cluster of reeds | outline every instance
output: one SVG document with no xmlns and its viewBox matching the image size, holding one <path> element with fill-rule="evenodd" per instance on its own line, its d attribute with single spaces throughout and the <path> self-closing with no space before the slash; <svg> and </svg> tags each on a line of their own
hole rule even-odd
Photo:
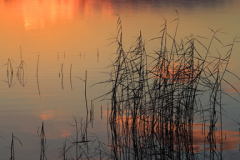
<svg viewBox="0 0 240 160">
<path fill-rule="evenodd" d="M 208 46 L 203 45 L 199 39 L 203 37 L 189 36 L 179 44 L 176 41 L 177 26 L 173 37 L 167 31 L 167 21 L 163 24 L 160 37 L 153 39 L 160 41 L 158 50 L 153 54 L 146 54 L 145 44 L 142 38 L 141 32 L 134 45 L 125 53 L 122 41 L 122 27 L 121 20 L 119 17 L 118 22 L 118 32 L 116 38 L 117 47 L 116 58 L 112 65 L 111 80 L 112 85 L 111 94 L 111 113 L 108 120 L 111 128 L 111 154 L 113 159 L 160 159 L 164 160 L 169 159 L 223 159 L 222 150 L 223 150 L 222 119 L 222 111 L 221 98 L 226 94 L 221 87 L 223 81 L 233 87 L 224 77 L 225 72 L 231 73 L 227 68 L 232 51 L 233 45 L 236 39 L 234 39 L 233 43 L 224 47 L 230 47 L 226 54 L 222 58 L 221 55 L 214 57 L 211 53 L 212 42 L 216 41 L 222 45 L 222 43 L 215 35 L 220 31 L 213 31 L 213 35 Z M 193 131 L 196 117 L 201 117 L 203 130 L 202 136 L 206 139 L 201 143 L 205 146 L 200 150 L 194 149 L 194 138 Z M 204 106 L 200 106 L 201 98 L 203 94 L 209 94 L 209 99 L 203 100 L 209 102 Z M 197 46 L 202 48 L 200 54 Z M 217 123 L 221 125 L 217 128 Z M 179 19 L 177 18 L 177 25 Z"/>
<path fill-rule="evenodd" d="M 60 157 L 64 159 L 62 160 L 73 159 L 77 160 L 84 159 L 104 159 L 104 157 L 111 157 L 111 155 L 106 148 L 105 144 L 100 140 L 99 139 L 96 134 L 92 133 L 92 135 L 91 136 L 87 135 L 88 123 L 82 121 L 84 120 L 82 118 L 78 123 L 77 118 L 73 117 L 74 121 L 74 124 L 68 124 L 71 126 L 75 128 L 75 135 L 74 135 L 70 137 L 66 137 L 66 139 L 63 144 L 63 148 L 61 148 L 60 153 Z M 68 142 L 69 144 L 66 143 Z"/>
</svg>

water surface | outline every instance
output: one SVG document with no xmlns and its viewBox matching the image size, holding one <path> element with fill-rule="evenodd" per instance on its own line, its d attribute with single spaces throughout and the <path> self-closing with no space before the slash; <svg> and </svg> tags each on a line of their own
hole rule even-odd
<svg viewBox="0 0 240 160">
<path fill-rule="evenodd" d="M 222 34 L 217 34 L 224 44 L 232 43 L 233 38 L 240 32 L 239 9 L 240 2 L 236 0 L 218 0 L 207 1 L 173 0 L 169 1 L 165 0 L 90 0 L 0 0 L 0 71 L 1 79 L 0 84 L 1 90 L 0 95 L 0 135 L 5 139 L 1 139 L 0 151 L 1 159 L 10 158 L 10 146 L 12 133 L 22 141 L 23 147 L 16 141 L 16 158 L 21 159 L 38 159 L 40 154 L 40 143 L 37 132 L 44 121 L 48 147 L 46 154 L 49 159 L 57 159 L 59 150 L 62 146 L 65 137 L 75 135 L 74 128 L 68 125 L 74 123 L 73 115 L 80 121 L 81 117 L 85 120 L 86 113 L 84 91 L 84 82 L 77 77 L 84 79 L 87 70 L 87 96 L 89 105 L 93 99 L 107 92 L 110 86 L 106 84 L 89 87 L 96 83 L 109 79 L 108 73 L 111 69 L 107 67 L 115 57 L 116 45 L 108 45 L 113 42 L 117 32 L 117 18 L 116 13 L 120 16 L 123 27 L 123 46 L 127 50 L 139 35 L 140 31 L 146 43 L 146 51 L 150 54 L 155 50 L 159 49 L 158 41 L 148 41 L 158 36 L 165 18 L 168 23 L 168 33 L 173 36 L 178 22 L 173 19 L 179 18 L 179 25 L 176 39 L 180 41 L 191 34 L 209 38 L 202 41 L 207 45 L 213 33 L 209 28 L 214 30 L 221 29 Z M 236 135 L 238 135 L 238 124 L 230 119 L 239 119 L 239 104 L 226 97 L 225 108 L 227 117 L 224 122 L 229 146 L 228 159 L 238 154 L 238 147 Z M 89 127 L 89 132 L 94 132 L 106 142 L 106 117 L 108 101 L 94 100 L 95 113 L 94 128 Z M 240 47 L 237 43 L 234 47 L 229 69 L 239 76 L 239 58 Z M 25 62 L 24 69 L 24 83 L 20 83 L 17 76 L 17 70 L 22 60 Z M 223 85 L 226 91 L 238 99 L 239 95 L 228 85 Z M 228 80 L 239 90 L 238 79 L 227 75 Z M 13 68 L 13 75 L 10 83 L 7 69 L 10 60 Z M 103 118 L 101 120 L 100 107 L 103 106 Z M 193 132 L 198 138 L 197 130 Z"/>
</svg>

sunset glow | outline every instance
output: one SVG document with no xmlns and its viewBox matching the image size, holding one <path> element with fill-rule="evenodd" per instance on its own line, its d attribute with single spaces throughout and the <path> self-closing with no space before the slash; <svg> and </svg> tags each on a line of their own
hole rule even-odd
<svg viewBox="0 0 240 160">
<path fill-rule="evenodd" d="M 238 144 L 240 139 L 238 135 L 240 135 L 238 131 L 225 130 L 219 131 L 221 130 L 216 130 L 214 134 L 217 139 L 216 140 L 216 150 L 220 150 L 220 144 L 221 136 L 222 134 L 223 146 L 222 150 L 234 150 L 238 148 Z M 207 137 L 210 132 L 208 129 L 210 124 L 205 124 L 205 135 L 204 133 L 204 129 L 201 123 L 193 123 L 192 127 L 193 135 L 193 147 L 195 154 L 204 150 L 204 142 L 206 146 L 206 148 L 205 149 L 209 147 L 209 143 Z M 119 116 L 115 119 L 117 119 L 117 124 L 122 127 L 120 127 L 119 134 L 123 133 L 127 133 L 122 135 L 123 136 L 132 137 L 131 132 L 126 132 L 127 130 L 131 130 L 132 127 L 133 129 L 133 117 L 131 116 L 127 117 L 123 116 Z M 144 121 L 139 119 L 141 117 L 137 117 L 134 121 L 135 123 L 135 127 L 140 137 L 144 135 L 151 135 L 151 128 L 152 122 L 151 117 Z M 164 136 L 167 130 L 170 134 L 170 123 L 166 124 L 159 124 L 156 120 L 154 127 L 154 133 L 161 134 L 161 132 Z M 181 131 L 177 134 L 181 134 L 189 132 L 189 124 L 179 124 L 178 128 L 181 128 L 182 132 Z M 177 130 L 175 124 L 173 128 L 174 133 L 175 135 Z M 176 145 L 177 143 L 178 145 L 177 139 L 174 139 Z M 184 138 L 180 138 L 180 142 L 184 140 Z M 216 124 L 216 126 L 220 126 L 220 124 Z"/>
<path fill-rule="evenodd" d="M 14 3 L 10 1 L 6 1 L 0 0 L 0 9 L 4 11 L 6 17 L 2 17 L 3 18 L 12 19 L 12 23 L 15 23 L 15 19 L 20 19 L 17 17 L 22 17 L 24 27 L 27 33 L 31 33 L 35 31 L 43 30 L 45 27 L 57 25 L 60 23 L 66 23 L 73 20 L 76 18 L 91 17 L 94 13 L 95 9 L 93 4 L 96 4 L 97 0 L 92 0 L 88 1 L 82 0 L 49 0 L 45 1 L 45 0 L 41 1 L 35 0 L 15 0 Z M 111 4 L 103 1 L 100 7 L 100 14 L 105 16 L 108 15 L 112 15 L 113 13 Z M 20 10 L 17 12 L 14 10 L 8 8 L 10 5 L 12 9 L 13 8 L 17 8 Z M 79 15 L 82 17 L 77 17 Z"/>
</svg>

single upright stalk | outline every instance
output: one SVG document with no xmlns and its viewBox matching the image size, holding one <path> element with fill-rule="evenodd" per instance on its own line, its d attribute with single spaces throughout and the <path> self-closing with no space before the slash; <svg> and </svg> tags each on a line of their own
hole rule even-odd
<svg viewBox="0 0 240 160">
<path fill-rule="evenodd" d="M 73 90 L 72 83 L 71 75 L 72 71 L 72 65 L 71 63 L 70 70 L 70 80 L 71 90 Z"/>
<path fill-rule="evenodd" d="M 38 54 L 37 66 L 36 75 L 38 88 L 38 92 L 40 97 L 41 97 L 39 83 L 38 76 L 38 72 L 39 60 L 39 56 Z"/>
</svg>

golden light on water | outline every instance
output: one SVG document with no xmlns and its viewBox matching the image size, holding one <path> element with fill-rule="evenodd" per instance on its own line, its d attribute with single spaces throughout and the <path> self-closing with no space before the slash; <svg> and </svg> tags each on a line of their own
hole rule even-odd
<svg viewBox="0 0 240 160">
<path fill-rule="evenodd" d="M 170 134 L 170 123 L 165 123 L 159 124 L 156 119 L 156 121 L 153 127 L 151 126 L 152 120 L 151 116 L 143 121 L 142 121 L 140 117 L 134 118 L 133 116 L 129 116 L 127 117 L 123 115 L 124 116 L 117 116 L 116 120 L 117 118 L 116 124 L 120 126 L 119 134 L 124 137 L 129 137 L 133 136 L 131 132 L 121 132 L 122 129 L 124 131 L 131 130 L 134 126 L 136 130 L 138 135 L 151 135 L 151 129 L 153 129 L 155 133 L 159 134 L 163 134 L 162 136 L 169 132 Z M 178 134 L 186 134 L 192 131 L 193 133 L 193 149 L 195 153 L 196 153 L 200 152 L 204 150 L 204 143 L 206 144 L 206 148 L 209 147 L 209 141 L 208 137 L 211 131 L 209 129 L 210 124 L 204 123 L 205 127 L 200 123 L 193 123 L 191 127 L 192 127 L 190 131 L 188 127 L 191 124 L 187 124 L 183 123 L 178 126 L 174 125 L 172 129 L 173 129 L 174 134 L 177 138 Z M 222 139 L 223 144 L 224 144 L 222 149 L 225 150 L 234 150 L 238 148 L 239 139 L 238 134 L 239 136 L 239 131 L 225 130 L 223 128 L 222 132 L 221 130 L 216 130 L 214 134 L 217 140 L 216 141 L 216 150 L 220 150 L 220 146 L 221 140 Z M 216 122 L 215 126 L 220 126 L 221 124 Z M 177 141 L 174 143 L 178 144 L 177 139 L 174 138 L 173 141 Z M 223 126 L 227 126 L 227 124 L 222 124 Z M 181 141 L 185 138 L 180 136 L 181 138 L 179 139 L 184 138 Z M 134 120 L 134 125 L 133 122 L 133 118 Z"/>
<path fill-rule="evenodd" d="M 28 32 L 32 30 L 38 30 L 50 25 L 54 25 L 61 19 L 65 21 L 73 19 L 75 10 L 76 10 L 76 6 L 77 0 L 67 1 L 59 1 L 53 0 L 43 1 L 39 1 L 23 0 L 20 7 L 22 10 L 23 17 L 25 30 Z"/>
<path fill-rule="evenodd" d="M 49 0 L 45 1 L 31 0 L 22 0 L 10 1 L 6 1 L 0 0 L 0 8 L 4 14 L 0 19 L 6 19 L 14 25 L 19 25 L 19 22 L 16 20 L 22 19 L 25 31 L 28 33 L 31 33 L 36 30 L 41 30 L 46 27 L 51 26 L 58 25 L 58 23 L 65 23 L 74 20 L 74 18 L 83 18 L 83 16 L 86 18 L 94 14 L 95 10 L 93 5 L 96 3 L 96 0 L 84 1 L 86 0 Z M 102 2 L 101 6 L 98 6 L 99 10 L 100 10 L 102 15 L 112 15 L 113 13 L 111 4 L 106 2 Z"/>
<path fill-rule="evenodd" d="M 109 43 L 105 40 L 110 38 L 112 33 L 111 29 L 116 27 L 114 25 L 117 17 L 112 15 L 115 13 L 113 5 L 107 1 L 100 2 L 96 0 L 42 0 L 43 1 L 35 0 L 22 0 L 8 1 L 0 0 L 0 33 L 3 38 L 0 41 L 0 50 L 8 50 L 8 52 L 17 53 L 20 46 L 23 48 L 23 54 L 28 53 L 42 53 L 40 54 L 63 52 L 69 53 L 69 50 L 76 53 L 81 51 L 84 52 L 91 50 L 96 51 L 97 48 L 104 47 Z M 93 43 L 97 47 L 86 47 Z M 33 59 L 33 56 L 26 56 L 24 58 Z"/>
</svg>

